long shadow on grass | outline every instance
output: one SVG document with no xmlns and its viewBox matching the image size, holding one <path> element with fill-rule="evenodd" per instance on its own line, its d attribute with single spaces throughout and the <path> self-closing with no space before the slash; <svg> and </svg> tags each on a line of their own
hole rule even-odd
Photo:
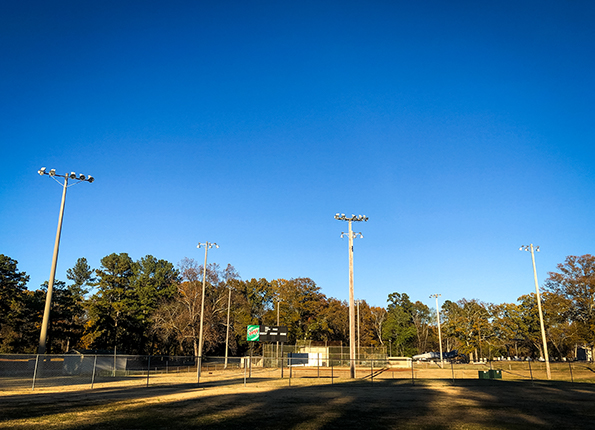
<svg viewBox="0 0 595 430">
<path fill-rule="evenodd" d="M 475 402 L 489 418 L 484 421 L 485 425 L 492 425 L 501 428 L 548 428 L 579 429 L 592 428 L 595 421 L 595 385 L 587 383 L 574 383 L 558 381 L 534 381 L 462 380 L 457 383 L 464 388 L 457 399 L 450 399 L 451 403 L 470 403 Z M 445 419 L 456 419 L 461 413 L 470 411 L 453 404 L 445 414 Z"/>
<path fill-rule="evenodd" d="M 385 380 L 372 384 L 360 381 L 330 385 L 285 387 L 269 390 L 244 390 L 241 383 L 222 394 L 215 394 L 216 383 L 195 384 L 88 391 L 76 393 L 44 394 L 20 396 L 21 402 L 0 403 L 0 416 L 4 419 L 49 417 L 58 414 L 92 411 L 94 420 L 81 418 L 70 425 L 61 422 L 59 428 L 96 429 L 120 428 L 151 429 L 199 428 L 210 429 L 276 429 L 280 428 L 327 429 L 433 428 L 437 429 L 460 428 L 488 428 L 511 429 L 544 428 L 588 428 L 595 417 L 595 387 L 589 384 L 575 384 L 559 382 L 528 382 L 464 380 L 454 382 L 419 380 L 413 385 L 402 380 Z M 171 401 L 164 397 L 171 394 L 185 394 L 185 399 Z M 266 381 L 255 379 L 248 384 L 256 387 Z M 147 403 L 134 402 L 146 398 Z"/>
<path fill-rule="evenodd" d="M 33 404 L 37 405 L 75 402 L 92 401 L 99 403 L 144 398 L 149 398 L 167 395 L 227 386 L 236 386 L 242 383 L 243 378 L 229 378 L 199 383 L 165 383 L 146 386 L 143 382 L 134 386 L 115 386 L 91 389 L 83 389 L 76 391 L 50 392 L 33 392 L 26 394 L 21 393 L 6 395 L 0 394 L 0 412 L 3 405 Z M 117 384 L 118 380 L 112 379 L 110 383 Z M 6 417 L 0 416 L 0 422 Z"/>
<path fill-rule="evenodd" d="M 429 413 L 428 407 L 432 402 L 432 391 L 421 387 L 412 387 L 401 382 L 385 382 L 374 384 L 359 382 L 299 387 L 285 387 L 262 391 L 243 390 L 242 384 L 238 384 L 231 390 L 222 394 L 209 394 L 209 388 L 215 388 L 215 383 L 201 384 L 200 389 L 194 384 L 136 389 L 89 390 L 77 393 L 39 394 L 18 396 L 20 401 L 0 402 L 0 425 L 14 419 L 36 420 L 42 418 L 55 423 L 64 414 L 77 414 L 78 420 L 70 426 L 66 423 L 60 423 L 60 428 L 95 429 L 119 428 L 154 429 L 160 428 L 253 429 L 302 428 L 387 428 L 391 423 L 405 422 L 411 413 L 425 415 Z M 177 401 L 168 401 L 164 396 L 187 393 L 186 399 Z M 149 404 L 132 403 L 122 406 L 121 402 L 153 398 Z M 85 411 L 93 411 L 93 423 L 84 420 Z M 267 381 L 252 380 L 249 385 L 257 386 Z"/>
</svg>

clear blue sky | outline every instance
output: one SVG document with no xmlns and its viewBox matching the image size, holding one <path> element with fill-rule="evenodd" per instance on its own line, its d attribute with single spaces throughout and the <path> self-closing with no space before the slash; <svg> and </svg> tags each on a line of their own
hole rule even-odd
<svg viewBox="0 0 595 430">
<path fill-rule="evenodd" d="M 196 243 L 212 240 L 221 246 L 209 253 L 209 262 L 234 265 L 243 279 L 311 277 L 327 296 L 348 299 L 348 245 L 340 236 L 348 224 L 332 219 L 336 212 L 367 215 L 370 221 L 355 226 L 365 237 L 355 241 L 355 297 L 383 307 L 390 292 L 402 292 L 433 307 L 429 294 L 441 293 L 441 300 L 477 299 L 488 302 L 510 302 L 534 290 L 530 255 L 517 249 L 532 242 L 543 249 L 536 257 L 540 282 L 568 256 L 594 253 L 595 130 L 595 3 L 591 1 L 361 1 L 211 1 L 52 1 L 24 1 L 0 5 L 0 127 L 1 133 L 0 252 L 19 261 L 19 269 L 31 275 L 29 289 L 36 289 L 49 275 L 62 188 L 50 178 L 37 175 L 39 167 L 95 175 L 96 182 L 78 184 L 68 190 L 57 276 L 61 280 L 79 257 L 86 257 L 95 269 L 105 254 L 127 252 L 136 260 L 148 254 L 177 263 L 186 256 L 202 262 L 204 253 Z"/>
</svg>

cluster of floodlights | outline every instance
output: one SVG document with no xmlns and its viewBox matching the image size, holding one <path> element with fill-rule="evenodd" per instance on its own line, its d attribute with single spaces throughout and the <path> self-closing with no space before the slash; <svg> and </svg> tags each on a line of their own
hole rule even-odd
<svg viewBox="0 0 595 430">
<path fill-rule="evenodd" d="M 215 248 L 219 248 L 218 244 L 216 243 L 207 242 L 203 243 L 198 243 L 197 248 L 206 248 L 210 249 L 214 247 Z"/>
<path fill-rule="evenodd" d="M 87 181 L 90 183 L 94 182 L 94 178 L 90 175 L 86 175 L 82 174 L 77 175 L 74 171 L 69 174 L 62 175 L 56 174 L 56 169 L 52 169 L 48 172 L 47 170 L 46 172 L 46 167 L 43 167 L 38 171 L 39 175 L 48 175 L 54 177 L 61 177 L 79 180 L 80 181 Z"/>
<path fill-rule="evenodd" d="M 524 251 L 530 251 L 531 247 L 532 246 L 526 246 L 524 245 L 520 247 L 519 250 Z M 538 252 L 540 251 L 539 246 L 535 246 L 537 247 L 534 247 L 534 251 Z"/>
<path fill-rule="evenodd" d="M 351 221 L 368 221 L 368 217 L 364 215 L 353 215 L 349 218 L 344 214 L 337 213 L 334 217 L 334 218 L 338 220 Z"/>
</svg>

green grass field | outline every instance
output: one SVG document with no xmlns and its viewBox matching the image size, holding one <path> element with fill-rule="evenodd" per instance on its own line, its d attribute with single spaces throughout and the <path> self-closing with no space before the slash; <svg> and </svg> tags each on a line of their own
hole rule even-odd
<svg viewBox="0 0 595 430">
<path fill-rule="evenodd" d="M 242 378 L 200 383 L 185 383 L 145 387 L 129 386 L 71 391 L 53 391 L 49 389 L 37 391 L 4 392 L 0 398 L 0 428 L 25 429 L 183 429 L 193 428 L 216 429 L 381 429 L 389 428 L 472 429 L 593 428 L 595 424 L 595 385 L 584 383 L 531 381 L 483 380 L 470 379 L 458 381 L 419 379 L 413 384 L 407 379 L 387 379 L 374 382 L 361 380 L 319 385 L 316 378 L 295 379 L 289 387 L 286 380 L 253 378 L 244 386 Z"/>
</svg>

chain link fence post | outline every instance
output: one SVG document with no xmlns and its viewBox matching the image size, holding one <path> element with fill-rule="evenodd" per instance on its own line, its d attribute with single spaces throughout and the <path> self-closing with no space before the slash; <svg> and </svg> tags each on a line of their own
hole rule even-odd
<svg viewBox="0 0 595 430">
<path fill-rule="evenodd" d="M 151 356 L 148 356 L 147 373 L 146 387 L 149 387 L 150 371 Z"/>
</svg>

